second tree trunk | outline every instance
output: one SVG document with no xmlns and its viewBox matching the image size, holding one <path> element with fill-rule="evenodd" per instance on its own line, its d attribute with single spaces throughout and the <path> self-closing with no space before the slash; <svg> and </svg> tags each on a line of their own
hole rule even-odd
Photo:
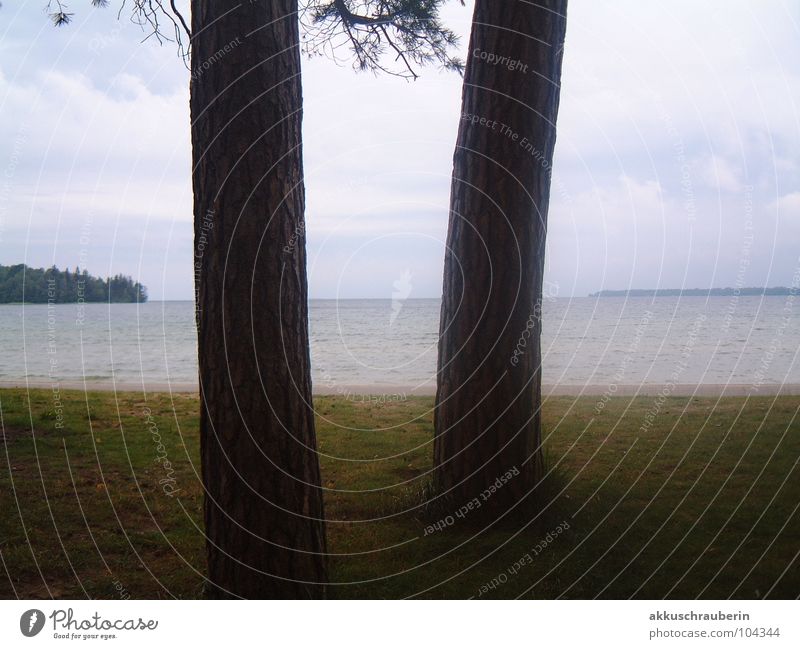
<svg viewBox="0 0 800 649">
<path fill-rule="evenodd" d="M 541 307 L 546 228 L 559 97 L 562 54 L 566 25 L 566 0 L 540 2 L 477 0 L 464 82 L 461 119 L 454 160 L 440 330 L 438 384 L 435 415 L 434 475 L 437 494 L 461 504 L 479 496 L 492 509 L 505 509 L 530 491 L 541 465 Z"/>
</svg>

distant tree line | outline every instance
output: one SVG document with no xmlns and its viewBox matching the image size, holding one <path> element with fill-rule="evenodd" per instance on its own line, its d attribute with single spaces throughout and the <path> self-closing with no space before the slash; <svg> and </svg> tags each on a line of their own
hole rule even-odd
<svg viewBox="0 0 800 649">
<path fill-rule="evenodd" d="M 29 267 L 23 263 L 9 266 L 0 265 L 0 303 L 41 303 L 116 302 L 130 303 L 147 301 L 147 288 L 130 277 L 119 274 L 105 279 L 91 275 L 85 269 L 61 270 L 54 266 L 46 269 Z"/>
<path fill-rule="evenodd" d="M 793 294 L 792 288 L 779 286 L 770 288 L 762 287 L 727 288 L 687 289 L 641 289 L 619 290 L 602 290 L 588 295 L 593 298 L 602 297 L 698 297 L 721 296 L 781 296 Z"/>
</svg>

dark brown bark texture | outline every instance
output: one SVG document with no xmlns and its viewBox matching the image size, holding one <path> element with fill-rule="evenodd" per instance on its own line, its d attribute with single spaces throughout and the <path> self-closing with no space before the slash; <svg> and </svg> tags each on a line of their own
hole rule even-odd
<svg viewBox="0 0 800 649">
<path fill-rule="evenodd" d="M 437 494 L 464 503 L 495 486 L 486 503 L 490 510 L 505 510 L 530 491 L 541 469 L 541 401 L 541 307 L 546 231 L 567 6 L 567 1 L 477 0 L 462 95 L 462 113 L 454 159 L 440 329 L 438 384 L 435 415 L 434 474 Z M 496 57 L 508 57 L 504 62 L 495 65 Z"/>
<path fill-rule="evenodd" d="M 208 566 L 207 594 L 212 597 L 305 598 L 323 597 L 327 580 L 322 495 L 311 397 L 301 140 L 302 105 L 297 0 L 258 0 L 236 4 L 206 0 L 192 1 L 192 75 L 191 98 L 197 315 L 201 396 L 201 442 Z"/>
</svg>

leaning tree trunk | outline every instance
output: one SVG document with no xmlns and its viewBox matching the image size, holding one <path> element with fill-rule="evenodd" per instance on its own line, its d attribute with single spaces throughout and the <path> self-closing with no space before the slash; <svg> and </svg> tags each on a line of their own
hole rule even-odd
<svg viewBox="0 0 800 649">
<path fill-rule="evenodd" d="M 208 563 L 208 594 L 213 597 L 296 598 L 323 597 L 326 572 L 323 508 L 311 396 L 301 139 L 301 87 L 297 0 L 250 0 L 237 4 L 192 0 L 192 84 L 191 93 L 197 318 L 201 399 L 201 447 Z"/>
<path fill-rule="evenodd" d="M 566 22 L 566 0 L 511 1 L 477 0 L 462 96 L 462 112 L 454 160 L 441 315 L 435 424 L 434 464 L 437 493 L 462 503 L 484 494 L 489 507 L 506 509 L 529 492 L 541 468 L 541 376 L 540 327 L 546 227 Z"/>
</svg>

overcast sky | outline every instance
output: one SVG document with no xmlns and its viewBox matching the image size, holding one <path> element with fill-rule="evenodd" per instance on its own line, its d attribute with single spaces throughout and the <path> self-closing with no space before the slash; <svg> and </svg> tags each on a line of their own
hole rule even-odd
<svg viewBox="0 0 800 649">
<path fill-rule="evenodd" d="M 570 0 L 548 241 L 547 278 L 551 292 L 566 297 L 603 289 L 789 285 L 800 263 L 800 7 L 791 0 L 619 1 Z M 73 24 L 55 30 L 42 10 L 45 0 L 6 1 L 0 12 L 0 264 L 85 266 L 94 274 L 130 273 L 149 287 L 152 299 L 192 298 L 192 240 L 188 90 L 189 75 L 171 44 L 141 43 L 142 33 L 113 10 L 93 10 L 88 1 L 72 0 Z M 394 282 L 410 271 L 411 297 L 437 297 L 440 293 L 452 157 L 460 109 L 460 77 L 428 69 L 416 83 L 358 73 L 323 58 L 304 61 L 305 122 L 304 127 L 311 297 L 391 297 Z M 466 58 L 471 8 L 450 2 L 445 21 L 463 35 L 462 50 Z"/>
</svg>

